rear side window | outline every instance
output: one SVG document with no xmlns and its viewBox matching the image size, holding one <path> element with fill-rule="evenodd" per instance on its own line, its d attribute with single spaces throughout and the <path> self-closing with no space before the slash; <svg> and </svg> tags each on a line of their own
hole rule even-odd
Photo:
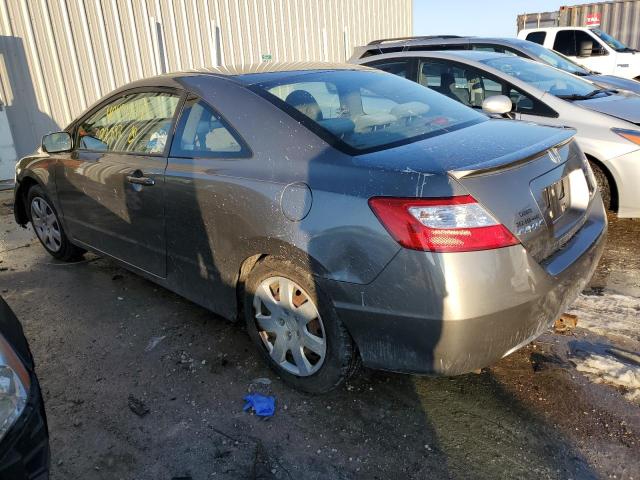
<svg viewBox="0 0 640 480">
<path fill-rule="evenodd" d="M 245 157 L 250 155 L 246 145 L 228 123 L 211 107 L 201 100 L 197 99 L 189 99 L 185 104 L 175 132 L 170 155 L 174 157 L 199 158 L 208 157 L 225 158 Z"/>
<path fill-rule="evenodd" d="M 475 44 L 471 46 L 472 50 L 478 51 L 493 52 L 500 53 L 504 53 L 504 48 L 500 46 L 496 45 L 486 44 Z"/>
<path fill-rule="evenodd" d="M 542 31 L 538 31 L 536 32 L 532 32 L 528 34 L 527 33 L 526 40 L 542 45 L 544 45 L 544 44 L 546 37 L 546 32 Z"/>
<path fill-rule="evenodd" d="M 77 132 L 79 149 L 112 152 L 121 152 L 143 154 L 163 154 L 179 99 L 178 95 L 162 92 L 146 92 L 122 96 L 102 107 L 96 112 L 81 122 Z"/>
<path fill-rule="evenodd" d="M 408 78 L 409 60 L 395 60 L 393 61 L 384 61 L 374 62 L 368 65 L 403 78 Z"/>
<path fill-rule="evenodd" d="M 519 55 L 519 53 L 513 50 L 500 45 L 490 44 L 473 44 L 471 47 L 472 50 L 478 51 L 482 51 L 500 53 L 514 55 Z"/>
</svg>

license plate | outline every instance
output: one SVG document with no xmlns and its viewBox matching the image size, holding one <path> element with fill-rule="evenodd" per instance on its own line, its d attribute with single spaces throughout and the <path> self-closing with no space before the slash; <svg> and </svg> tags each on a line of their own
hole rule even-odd
<svg viewBox="0 0 640 480">
<path fill-rule="evenodd" d="M 563 215 L 570 205 L 570 198 L 569 177 L 567 176 L 548 186 L 543 189 L 543 198 L 545 205 L 545 215 L 550 221 L 555 222 Z"/>
</svg>

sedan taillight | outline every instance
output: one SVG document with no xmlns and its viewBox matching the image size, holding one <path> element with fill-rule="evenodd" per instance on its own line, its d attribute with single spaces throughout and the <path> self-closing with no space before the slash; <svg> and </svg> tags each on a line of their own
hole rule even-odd
<svg viewBox="0 0 640 480">
<path fill-rule="evenodd" d="M 369 200 L 370 207 L 383 225 L 398 243 L 407 248 L 416 250 L 438 252 L 460 252 L 495 249 L 518 244 L 519 242 L 507 228 L 498 222 L 470 195 L 442 198 L 422 199 L 410 198 L 374 197 Z"/>
</svg>

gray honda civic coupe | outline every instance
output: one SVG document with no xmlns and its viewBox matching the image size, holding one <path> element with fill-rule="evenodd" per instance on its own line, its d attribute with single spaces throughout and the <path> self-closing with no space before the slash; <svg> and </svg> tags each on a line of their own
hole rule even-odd
<svg viewBox="0 0 640 480">
<path fill-rule="evenodd" d="M 100 254 L 229 320 L 241 319 L 265 360 L 287 383 L 313 394 L 328 391 L 341 383 L 359 365 L 401 372 L 455 375 L 487 366 L 536 338 L 567 307 L 590 279 L 603 249 L 607 223 L 602 201 L 587 160 L 573 139 L 574 131 L 491 118 L 414 82 L 358 65 L 274 64 L 168 74 L 132 83 L 106 96 L 61 131 L 44 136 L 40 150 L 17 163 L 14 214 L 19 225 L 31 223 L 44 248 L 58 260 L 72 261 L 88 250 Z"/>
</svg>

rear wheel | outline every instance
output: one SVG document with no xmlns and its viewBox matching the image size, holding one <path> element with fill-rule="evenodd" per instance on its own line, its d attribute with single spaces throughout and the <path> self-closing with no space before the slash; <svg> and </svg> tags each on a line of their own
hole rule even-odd
<svg viewBox="0 0 640 480">
<path fill-rule="evenodd" d="M 48 253 L 59 260 L 68 261 L 77 260 L 86 252 L 70 242 L 64 231 L 53 204 L 44 191 L 39 185 L 35 185 L 29 189 L 27 196 L 27 210 L 30 221 L 39 240 Z"/>
<path fill-rule="evenodd" d="M 288 383 L 298 389 L 312 393 L 324 393 L 334 388 L 344 381 L 354 369 L 356 353 L 351 338 L 336 313 L 329 299 L 314 282 L 312 276 L 291 262 L 273 258 L 267 258 L 253 269 L 246 283 L 244 298 L 244 312 L 248 333 L 270 366 Z"/>
<path fill-rule="evenodd" d="M 604 205 L 607 210 L 612 210 L 612 206 L 611 189 L 609 182 L 609 178 L 604 171 L 599 165 L 594 162 L 589 162 L 600 190 L 602 198 Z"/>
</svg>

